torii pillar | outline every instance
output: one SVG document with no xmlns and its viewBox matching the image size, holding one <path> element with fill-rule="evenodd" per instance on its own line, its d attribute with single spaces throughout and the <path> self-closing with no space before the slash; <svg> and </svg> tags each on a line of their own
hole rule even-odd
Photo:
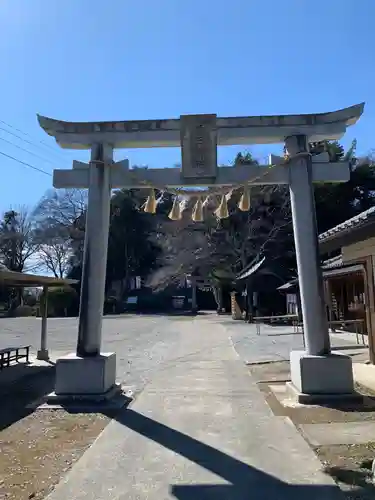
<svg viewBox="0 0 375 500">
<path fill-rule="evenodd" d="M 64 122 L 39 116 L 39 123 L 48 134 L 53 136 L 61 147 L 69 149 L 91 149 L 90 164 L 74 161 L 72 170 L 55 170 L 53 183 L 55 188 L 89 188 L 77 352 L 59 359 L 56 364 L 56 395 L 63 396 L 105 398 L 116 390 L 116 353 L 101 353 L 102 320 L 109 222 L 110 193 L 112 188 L 143 188 L 147 186 L 203 186 L 214 187 L 251 184 L 266 185 L 284 184 L 290 187 L 292 213 L 304 327 L 306 351 L 292 351 L 291 356 L 292 388 L 301 401 L 313 401 L 332 396 L 352 396 L 354 392 L 351 357 L 331 353 L 328 327 L 323 301 L 322 277 L 320 268 L 313 189 L 313 182 L 344 182 L 350 179 L 349 164 L 344 162 L 328 163 L 327 153 L 311 157 L 308 150 L 308 142 L 340 139 L 348 127 L 356 122 L 363 112 L 364 104 L 333 112 L 303 115 L 219 118 L 214 115 L 193 115 L 167 120 L 77 123 Z M 284 142 L 289 155 L 289 161 L 272 167 L 239 165 L 233 167 L 217 167 L 217 145 L 264 144 Z M 114 148 L 172 147 L 182 147 L 182 168 L 146 169 L 130 170 L 128 161 L 113 163 L 112 152 Z"/>
<path fill-rule="evenodd" d="M 343 354 L 331 352 L 329 330 L 324 301 L 322 272 L 320 263 L 314 194 L 312 179 L 314 166 L 308 147 L 308 138 L 304 135 L 297 135 L 286 138 L 285 143 L 286 149 L 291 158 L 289 169 L 289 182 L 293 225 L 300 295 L 304 328 L 305 351 L 292 351 L 290 356 L 291 382 L 289 386 L 293 395 L 297 396 L 300 403 L 309 403 L 329 399 L 333 396 L 351 397 L 354 393 L 354 386 L 351 357 Z"/>
</svg>

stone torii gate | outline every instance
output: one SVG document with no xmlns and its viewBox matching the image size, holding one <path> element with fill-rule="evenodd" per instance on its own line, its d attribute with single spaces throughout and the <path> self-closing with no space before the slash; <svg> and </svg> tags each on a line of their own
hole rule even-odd
<svg viewBox="0 0 375 500">
<path fill-rule="evenodd" d="M 318 114 L 220 118 L 215 115 L 186 115 L 176 119 L 108 122 L 71 123 L 38 116 L 39 124 L 64 149 L 91 149 L 91 160 L 88 164 L 74 161 L 72 170 L 54 170 L 53 185 L 57 188 L 89 188 L 77 352 L 59 359 L 56 365 L 56 384 L 55 391 L 58 396 L 83 396 L 108 397 L 116 391 L 116 353 L 100 353 L 111 192 L 112 188 L 143 188 L 155 186 L 178 187 L 185 186 L 214 187 L 246 184 L 253 178 L 252 184 L 289 184 L 303 318 L 306 351 L 292 351 L 291 356 L 292 386 L 301 394 L 310 396 L 338 394 L 352 395 L 354 391 L 351 357 L 331 353 L 327 321 L 323 300 L 322 281 L 319 261 L 315 209 L 312 182 L 346 182 L 350 177 L 349 164 L 344 162 L 329 163 L 326 153 L 312 158 L 307 147 L 309 142 L 341 139 L 347 127 L 357 122 L 363 111 L 364 103 L 338 111 Z M 271 158 L 272 167 L 239 165 L 234 167 L 217 167 L 217 145 L 267 144 L 284 143 L 290 159 L 286 162 L 276 157 Z M 142 169 L 130 169 L 128 160 L 113 162 L 113 149 L 121 148 L 177 147 L 182 149 L 182 168 Z"/>
</svg>

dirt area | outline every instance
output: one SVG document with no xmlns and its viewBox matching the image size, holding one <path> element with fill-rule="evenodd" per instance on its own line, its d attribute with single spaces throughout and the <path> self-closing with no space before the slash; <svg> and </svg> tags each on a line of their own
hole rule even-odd
<svg viewBox="0 0 375 500">
<path fill-rule="evenodd" d="M 106 416 L 94 414 L 71 414 L 61 411 L 39 410 L 0 432 L 1 453 L 0 458 L 0 497 L 8 500 L 41 499 L 46 496 L 101 432 L 110 420 Z"/>
<path fill-rule="evenodd" d="M 297 427 L 301 424 L 365 421 L 374 421 L 375 429 L 375 394 L 363 387 L 357 386 L 357 391 L 364 395 L 362 403 L 334 405 L 336 407 L 320 406 L 286 407 L 281 404 L 270 389 L 269 385 L 281 384 L 290 379 L 289 362 L 282 361 L 273 363 L 253 365 L 249 366 L 250 372 L 254 376 L 270 407 L 276 415 L 289 417 Z M 313 448 L 322 462 L 324 471 L 335 479 L 348 500 L 365 500 L 375 498 L 375 485 L 371 482 L 370 477 L 372 460 L 375 459 L 375 432 L 373 442 L 361 445 L 334 445 L 317 447 Z"/>
<path fill-rule="evenodd" d="M 338 484 L 344 493 L 347 500 L 373 500 L 375 497 L 375 487 L 371 480 L 371 469 L 372 461 L 375 457 L 375 443 L 369 443 L 365 445 L 334 445 L 314 448 L 314 449 L 321 461 L 325 472 L 331 476 Z"/>
<path fill-rule="evenodd" d="M 0 498 L 10 500 L 42 499 L 51 491 L 53 487 L 80 457 L 110 421 L 109 417 L 98 414 L 71 414 L 62 410 L 40 410 L 33 412 L 27 408 L 28 404 L 51 391 L 54 379 L 54 368 L 50 369 L 19 381 L 12 385 L 12 393 L 2 394 L 2 410 L 0 414 Z"/>
</svg>

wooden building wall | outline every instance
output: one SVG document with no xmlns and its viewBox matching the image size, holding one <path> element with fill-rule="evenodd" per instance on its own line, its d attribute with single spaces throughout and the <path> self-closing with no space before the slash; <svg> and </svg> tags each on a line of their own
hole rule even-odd
<svg viewBox="0 0 375 500">
<path fill-rule="evenodd" d="M 347 264 L 362 263 L 364 266 L 364 282 L 366 305 L 366 312 L 370 357 L 370 361 L 375 365 L 375 285 L 374 281 L 375 277 L 374 267 L 375 263 L 375 237 L 371 237 L 355 243 L 348 245 L 342 247 L 342 251 L 343 263 Z"/>
</svg>

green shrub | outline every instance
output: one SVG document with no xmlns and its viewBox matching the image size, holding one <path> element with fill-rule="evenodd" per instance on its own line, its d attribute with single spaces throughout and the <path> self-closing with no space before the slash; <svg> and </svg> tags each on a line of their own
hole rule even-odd
<svg viewBox="0 0 375 500">
<path fill-rule="evenodd" d="M 37 300 L 36 296 L 32 294 L 25 294 L 23 298 L 24 302 L 24 304 L 32 307 L 36 306 Z"/>
<path fill-rule="evenodd" d="M 78 295 L 75 289 L 69 286 L 64 287 L 50 288 L 48 294 L 48 316 L 66 316 L 74 314 L 78 311 Z M 41 300 L 41 312 L 43 313 L 43 302 L 44 297 L 42 295 Z"/>
<path fill-rule="evenodd" d="M 14 309 L 9 312 L 11 317 L 28 317 L 33 316 L 37 313 L 34 307 L 27 305 L 20 305 Z"/>
<path fill-rule="evenodd" d="M 104 306 L 103 311 L 104 314 L 115 314 L 118 310 L 118 302 L 116 298 L 117 297 L 107 297 L 104 302 Z"/>
</svg>

